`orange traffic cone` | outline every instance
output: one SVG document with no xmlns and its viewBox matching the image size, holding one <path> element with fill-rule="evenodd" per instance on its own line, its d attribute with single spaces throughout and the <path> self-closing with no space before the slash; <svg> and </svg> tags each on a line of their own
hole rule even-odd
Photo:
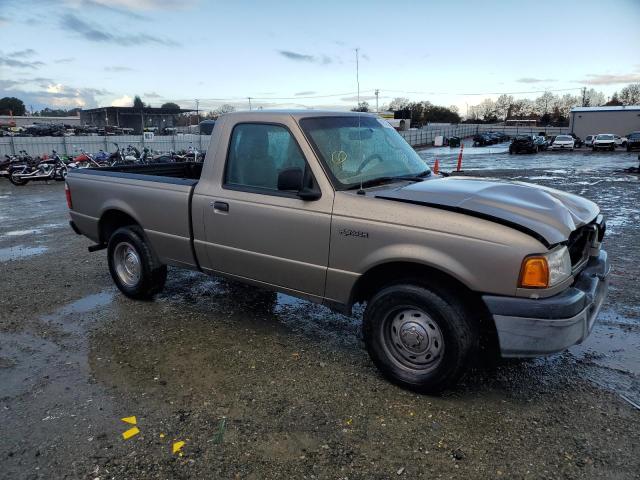
<svg viewBox="0 0 640 480">
<path fill-rule="evenodd" d="M 433 173 L 435 174 L 439 174 L 439 161 L 436 157 L 435 162 L 433 169 Z"/>
<path fill-rule="evenodd" d="M 457 163 L 457 167 L 456 171 L 460 172 L 461 170 L 462 172 L 462 165 L 463 149 L 463 145 L 461 142 L 461 146 L 459 154 Z"/>
</svg>

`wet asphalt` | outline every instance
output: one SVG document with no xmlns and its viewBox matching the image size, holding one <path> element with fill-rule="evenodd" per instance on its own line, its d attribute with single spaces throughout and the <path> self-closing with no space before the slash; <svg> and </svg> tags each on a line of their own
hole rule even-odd
<svg viewBox="0 0 640 480">
<path fill-rule="evenodd" d="M 511 156 L 498 146 L 485 150 L 465 147 L 464 174 L 529 181 L 580 194 L 599 203 L 609 220 L 605 246 L 614 264 L 609 295 L 592 336 L 583 344 L 549 358 L 521 362 L 483 363 L 455 389 L 435 398 L 401 390 L 382 379 L 368 358 L 361 339 L 359 312 L 351 319 L 310 303 L 197 273 L 170 269 L 166 290 L 152 302 L 135 302 L 124 297 L 114 288 L 107 270 L 105 252 L 87 253 L 89 240 L 70 231 L 62 183 L 32 184 L 19 188 L 0 178 L 0 478 L 310 478 L 637 478 L 640 467 L 640 409 L 632 405 L 640 403 L 640 305 L 638 257 L 640 250 L 639 177 L 622 169 L 637 165 L 637 153 L 554 152 Z M 443 169 L 452 170 L 459 150 L 444 148 L 419 152 L 430 165 L 437 156 Z M 126 441 L 121 434 L 133 426 L 120 418 L 135 416 L 139 433 Z"/>
</svg>

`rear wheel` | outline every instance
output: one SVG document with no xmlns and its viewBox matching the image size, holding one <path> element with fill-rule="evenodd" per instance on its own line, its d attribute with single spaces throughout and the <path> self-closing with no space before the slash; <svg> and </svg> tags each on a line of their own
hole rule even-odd
<svg viewBox="0 0 640 480">
<path fill-rule="evenodd" d="M 158 261 L 149 246 L 141 228 L 137 226 L 128 226 L 117 229 L 111 236 L 108 245 L 108 264 L 110 272 L 115 284 L 126 296 L 136 299 L 148 299 L 163 289 L 167 274 L 167 267 Z"/>
<path fill-rule="evenodd" d="M 402 387 L 425 393 L 436 393 L 454 384 L 466 371 L 478 348 L 479 340 L 478 329 L 461 303 L 445 293 L 428 287 L 408 283 L 385 287 L 368 302 L 364 317 L 364 338 L 370 357 L 384 376 Z"/>
<path fill-rule="evenodd" d="M 15 175 L 16 174 L 11 174 L 9 177 L 10 182 L 15 185 L 18 186 L 23 186 L 27 184 L 29 180 L 26 180 Z"/>
<path fill-rule="evenodd" d="M 614 151 L 615 149 L 615 144 L 612 144 L 610 147 L 610 151 Z"/>
</svg>

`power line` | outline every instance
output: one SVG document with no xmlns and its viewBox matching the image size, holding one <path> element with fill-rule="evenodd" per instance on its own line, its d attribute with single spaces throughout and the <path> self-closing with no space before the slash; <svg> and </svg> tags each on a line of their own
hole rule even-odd
<svg viewBox="0 0 640 480">
<path fill-rule="evenodd" d="M 395 90 L 387 89 L 383 89 L 387 92 L 410 94 L 443 95 L 465 96 L 488 95 L 500 95 L 504 94 L 507 95 L 525 94 L 538 93 L 553 92 L 568 91 L 581 90 L 583 87 L 573 87 L 575 88 L 555 89 L 550 89 L 527 91 L 505 92 L 476 92 L 472 93 L 446 92 L 438 92 L 416 91 Z"/>
</svg>

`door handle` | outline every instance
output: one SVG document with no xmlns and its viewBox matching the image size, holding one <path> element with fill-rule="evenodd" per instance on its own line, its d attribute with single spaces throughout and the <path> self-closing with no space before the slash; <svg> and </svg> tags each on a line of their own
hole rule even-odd
<svg viewBox="0 0 640 480">
<path fill-rule="evenodd" d="M 216 201 L 212 203 L 213 208 L 216 210 L 224 212 L 228 212 L 229 210 L 229 204 L 225 202 L 217 201 Z"/>
</svg>

